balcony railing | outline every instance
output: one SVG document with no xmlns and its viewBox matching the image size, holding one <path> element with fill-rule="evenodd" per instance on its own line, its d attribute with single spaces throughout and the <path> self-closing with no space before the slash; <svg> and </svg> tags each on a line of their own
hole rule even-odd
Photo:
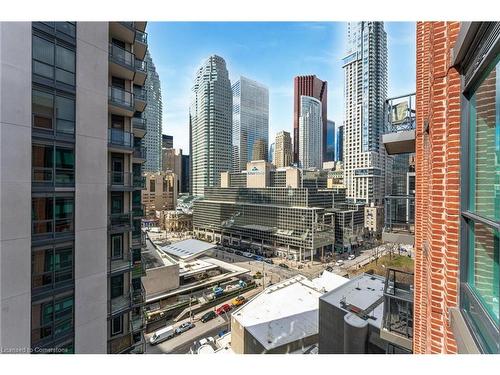
<svg viewBox="0 0 500 375">
<path fill-rule="evenodd" d="M 134 248 L 141 247 L 145 246 L 146 244 L 145 236 L 141 231 L 135 232 L 137 231 L 133 231 L 132 234 L 132 245 Z"/>
<path fill-rule="evenodd" d="M 134 218 L 143 217 L 145 216 L 145 205 L 141 204 L 142 205 L 133 205 L 132 210 L 132 214 Z"/>
<path fill-rule="evenodd" d="M 132 120 L 132 124 L 134 129 L 139 129 L 146 130 L 147 128 L 147 121 L 145 118 L 137 117 L 133 117 Z"/>
<path fill-rule="evenodd" d="M 133 157 L 135 158 L 142 159 L 146 159 L 146 148 L 142 146 L 138 147 L 135 147 L 133 151 Z"/>
<path fill-rule="evenodd" d="M 138 278 L 146 275 L 143 262 L 141 261 L 142 262 L 138 262 L 134 263 L 132 271 L 132 278 Z"/>
<path fill-rule="evenodd" d="M 413 130 L 416 128 L 415 93 L 401 96 L 387 99 L 386 104 L 386 126 L 385 133 L 389 133 L 409 130 Z"/>
<path fill-rule="evenodd" d="M 140 100 L 145 101 L 147 100 L 147 91 L 143 88 L 134 87 L 134 96 L 136 100 Z"/>
<path fill-rule="evenodd" d="M 131 148 L 133 147 L 133 143 L 134 137 L 132 133 L 121 130 L 122 129 L 109 128 L 108 131 L 108 144 L 110 145 L 123 147 L 127 148 Z"/>
<path fill-rule="evenodd" d="M 118 297 L 111 299 L 109 303 L 110 305 L 110 313 L 113 315 L 119 313 L 128 309 L 131 307 L 131 297 L 129 293 L 126 293 Z"/>
<path fill-rule="evenodd" d="M 109 222 L 109 227 L 113 230 L 122 230 L 120 229 L 126 230 L 130 229 L 132 225 L 132 217 L 130 212 L 126 213 L 118 213 L 110 214 L 108 224 Z"/>
<path fill-rule="evenodd" d="M 133 265 L 132 258 L 132 250 L 130 249 L 124 253 L 122 258 L 114 258 L 110 257 L 108 258 L 109 266 L 109 272 L 111 273 L 131 271 Z"/>
<path fill-rule="evenodd" d="M 117 87 L 109 86 L 108 91 L 109 99 L 110 103 L 123 107 L 129 108 L 133 111 L 134 101 L 134 94 L 121 88 Z"/>
<path fill-rule="evenodd" d="M 134 175 L 133 178 L 133 187 L 137 189 L 145 189 L 146 184 L 146 180 L 145 176 L 140 176 Z"/>
<path fill-rule="evenodd" d="M 406 272 L 393 269 L 388 269 L 384 289 L 384 303 L 383 322 L 382 326 L 385 332 L 396 334 L 394 342 L 409 349 L 412 347 L 411 341 L 413 336 L 413 307 L 414 301 L 413 278 L 413 274 Z M 387 336 L 389 339 L 391 336 Z"/>
<path fill-rule="evenodd" d="M 109 56 L 111 60 L 120 64 L 132 70 L 137 69 L 136 65 L 137 65 L 135 57 L 131 52 L 124 49 L 114 44 L 110 43 L 109 46 Z"/>
<path fill-rule="evenodd" d="M 411 195 L 406 196 L 387 196 L 384 198 L 385 206 L 385 216 L 384 231 L 397 233 L 404 232 L 414 234 L 415 206 L 415 196 Z"/>
<path fill-rule="evenodd" d="M 127 188 L 133 188 L 132 175 L 133 174 L 129 172 L 117 171 L 111 171 L 108 175 L 108 184 L 110 187 Z"/>
<path fill-rule="evenodd" d="M 36 184 L 51 185 L 55 184 L 57 186 L 74 186 L 74 182 L 75 173 L 73 168 L 58 168 L 36 167 L 32 167 L 32 182 Z M 55 173 L 55 180 L 54 177 L 54 171 Z"/>
<path fill-rule="evenodd" d="M 135 70 L 139 72 L 141 72 L 145 74 L 147 73 L 147 63 L 145 60 L 135 59 Z"/>
<path fill-rule="evenodd" d="M 133 313 L 131 319 L 131 331 L 134 332 L 140 330 L 142 330 L 144 327 L 145 320 L 143 315 L 142 313 L 136 314 Z"/>
<path fill-rule="evenodd" d="M 145 44 L 147 44 L 147 33 L 136 30 L 135 39 L 138 42 Z"/>
<path fill-rule="evenodd" d="M 145 298 L 145 293 L 146 293 L 141 281 L 140 286 L 140 288 L 134 289 L 132 291 L 132 300 L 134 305 L 138 305 L 143 303 Z"/>
<path fill-rule="evenodd" d="M 73 233 L 74 229 L 74 223 L 73 219 L 50 219 L 46 220 L 32 220 L 32 235 L 35 239 L 38 238 L 45 238 L 60 237 L 68 235 Z"/>
</svg>

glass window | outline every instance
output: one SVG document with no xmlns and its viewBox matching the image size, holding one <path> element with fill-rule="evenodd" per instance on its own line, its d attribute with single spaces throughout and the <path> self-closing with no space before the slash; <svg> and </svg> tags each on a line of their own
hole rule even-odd
<svg viewBox="0 0 500 375">
<path fill-rule="evenodd" d="M 470 187 L 469 210 L 479 215 L 492 220 L 500 221 L 500 64 L 498 57 L 496 64 L 488 73 L 476 90 L 470 100 L 470 162 Z"/>
<path fill-rule="evenodd" d="M 116 335 L 122 333 L 123 327 L 123 316 L 121 315 L 117 317 L 112 319 L 111 330 L 111 335 Z"/>
<path fill-rule="evenodd" d="M 72 37 L 75 37 L 76 35 L 76 25 L 72 22 L 55 22 L 56 30 L 64 33 Z"/>
<path fill-rule="evenodd" d="M 112 276 L 110 281 L 111 287 L 111 299 L 113 299 L 119 297 L 123 295 L 123 284 L 124 286 L 123 279 L 123 275 Z"/>
<path fill-rule="evenodd" d="M 36 144 L 32 144 L 32 154 L 33 182 L 42 182 L 49 183 L 53 181 L 53 147 L 50 145 Z"/>
<path fill-rule="evenodd" d="M 55 159 L 56 169 L 56 183 L 63 184 L 69 184 L 74 183 L 74 169 L 75 165 L 74 154 L 74 150 L 72 149 L 60 147 L 56 147 Z"/>
<path fill-rule="evenodd" d="M 55 232 L 69 232 L 73 230 L 73 219 L 74 197 L 57 197 L 55 203 Z"/>
<path fill-rule="evenodd" d="M 72 99 L 60 96 L 57 96 L 55 106 L 56 104 L 56 114 L 57 128 L 57 132 L 68 134 L 74 134 L 75 128 L 75 103 L 74 99 Z"/>
<path fill-rule="evenodd" d="M 33 36 L 32 40 L 33 68 L 33 73 L 49 78 L 54 78 L 53 64 L 54 66 L 54 43 L 44 39 L 37 36 Z"/>
<path fill-rule="evenodd" d="M 56 80 L 70 85 L 75 85 L 75 51 L 68 49 L 58 45 L 56 48 Z"/>
<path fill-rule="evenodd" d="M 123 247 L 122 245 L 123 239 L 122 235 L 114 235 L 116 236 L 112 236 L 111 242 L 112 246 L 112 259 L 121 259 L 123 255 L 123 250 L 122 252 Z"/>
<path fill-rule="evenodd" d="M 155 188 L 156 182 L 153 178 L 151 181 L 150 179 L 150 192 L 155 192 Z"/>
<path fill-rule="evenodd" d="M 66 248 L 56 249 L 54 258 L 55 282 L 57 284 L 65 281 L 72 280 L 73 276 L 73 249 L 70 247 Z"/>
<path fill-rule="evenodd" d="M 47 249 L 40 249 L 33 251 L 32 256 L 32 284 L 34 289 L 50 285 L 52 285 L 53 281 L 53 251 L 52 247 Z"/>
<path fill-rule="evenodd" d="M 34 127 L 46 129 L 53 129 L 53 123 L 54 95 L 49 93 L 44 92 L 37 90 L 33 90 L 32 95 L 32 102 L 33 124 Z"/>
<path fill-rule="evenodd" d="M 53 225 L 52 221 L 53 217 L 53 199 L 44 197 L 33 197 L 32 200 L 32 210 L 33 230 L 33 234 L 40 234 L 49 233 L 53 232 Z"/>
</svg>

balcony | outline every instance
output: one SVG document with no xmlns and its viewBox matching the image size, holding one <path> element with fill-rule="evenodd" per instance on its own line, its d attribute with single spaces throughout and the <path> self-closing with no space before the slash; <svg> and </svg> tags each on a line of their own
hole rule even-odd
<svg viewBox="0 0 500 375">
<path fill-rule="evenodd" d="M 146 293 L 143 285 L 141 281 L 140 283 L 140 288 L 134 289 L 132 291 L 132 299 L 133 305 L 139 305 L 143 303 L 144 303 Z"/>
<path fill-rule="evenodd" d="M 139 205 L 133 205 L 132 209 L 132 213 L 133 219 L 136 219 L 141 218 L 145 216 L 145 205 L 141 204 Z"/>
<path fill-rule="evenodd" d="M 131 297 L 129 293 L 126 293 L 118 297 L 111 299 L 109 303 L 110 313 L 111 315 L 115 315 L 126 311 L 131 308 Z"/>
<path fill-rule="evenodd" d="M 128 117 L 132 117 L 135 111 L 135 107 L 134 94 L 121 88 L 117 87 L 110 86 L 108 89 L 108 95 L 109 111 L 113 114 Z"/>
<path fill-rule="evenodd" d="M 139 189 L 141 190 L 146 188 L 146 177 L 144 176 L 138 175 L 134 175 L 133 178 L 133 185 L 134 189 L 138 190 Z"/>
<path fill-rule="evenodd" d="M 135 67 L 134 84 L 142 86 L 144 86 L 145 81 L 147 77 L 147 65 L 146 61 L 137 59 L 135 59 Z"/>
<path fill-rule="evenodd" d="M 403 96 L 387 99 L 386 104 L 386 125 L 385 134 L 383 134 L 382 139 L 387 152 L 390 155 L 415 152 L 416 119 L 415 116 L 415 93 Z"/>
<path fill-rule="evenodd" d="M 143 138 L 147 131 L 147 121 L 145 118 L 139 117 L 133 117 L 132 119 L 132 123 L 134 136 L 138 137 L 139 138 Z"/>
<path fill-rule="evenodd" d="M 135 262 L 133 266 L 132 273 L 132 278 L 139 278 L 146 275 L 145 268 L 144 270 L 144 265 L 141 260 L 140 262 Z"/>
<path fill-rule="evenodd" d="M 384 289 L 384 306 L 382 328 L 380 332 L 380 337 L 385 340 L 408 350 L 412 351 L 413 325 L 413 307 L 414 301 L 413 278 L 413 274 L 393 269 L 388 269 Z"/>
<path fill-rule="evenodd" d="M 405 196 L 386 196 L 384 199 L 385 208 L 384 213 L 384 226 L 382 236 L 382 241 L 392 243 L 407 244 L 414 245 L 414 233 L 415 227 L 414 223 L 415 209 L 415 195 L 407 195 Z"/>
<path fill-rule="evenodd" d="M 118 77 L 127 80 L 133 80 L 136 73 L 135 60 L 134 55 L 130 52 L 114 44 L 110 43 L 109 46 L 109 70 L 112 76 Z"/>
<path fill-rule="evenodd" d="M 136 29 L 137 30 L 143 32 L 145 31 L 147 23 L 146 21 L 136 21 L 135 20 L 134 25 Z"/>
<path fill-rule="evenodd" d="M 112 171 L 108 173 L 108 186 L 110 190 L 115 191 L 130 191 L 134 190 L 134 187 L 132 179 L 132 173 L 128 172 L 116 171 Z"/>
<path fill-rule="evenodd" d="M 142 146 L 138 147 L 135 147 L 133 151 L 133 163 L 144 163 L 146 160 L 146 148 Z"/>
<path fill-rule="evenodd" d="M 135 35 L 135 29 L 134 22 L 128 21 L 123 21 L 119 22 L 109 22 L 109 37 L 118 39 L 130 44 L 134 43 Z"/>
<path fill-rule="evenodd" d="M 136 30 L 135 34 L 134 47 L 134 52 L 136 57 L 141 60 L 144 60 L 146 54 L 147 48 L 147 33 L 143 32 L 139 30 Z"/>
<path fill-rule="evenodd" d="M 134 86 L 134 98 L 135 98 L 134 102 L 135 107 L 135 111 L 139 112 L 143 112 L 147 104 L 147 91 L 142 87 L 138 86 Z"/>
<path fill-rule="evenodd" d="M 108 147 L 111 151 L 116 152 L 120 152 L 131 153 L 133 150 L 133 146 L 134 138 L 132 133 L 124 131 L 120 129 L 108 128 Z"/>
<path fill-rule="evenodd" d="M 130 212 L 126 213 L 114 213 L 109 215 L 108 220 L 108 224 L 110 232 L 119 232 L 130 231 L 132 228 L 132 216 Z"/>
<path fill-rule="evenodd" d="M 121 258 L 116 258 L 108 257 L 108 273 L 113 274 L 119 273 L 130 272 L 132 269 L 133 264 L 132 259 L 132 251 L 130 248 L 128 251 L 124 251 Z"/>
<path fill-rule="evenodd" d="M 131 332 L 134 332 L 142 330 L 144 327 L 145 320 L 143 315 L 142 312 L 137 314 L 132 313 L 131 320 Z"/>
<path fill-rule="evenodd" d="M 146 243 L 145 236 L 140 229 L 138 232 L 134 231 L 132 233 L 132 246 L 134 249 L 139 248 L 145 247 Z"/>
</svg>

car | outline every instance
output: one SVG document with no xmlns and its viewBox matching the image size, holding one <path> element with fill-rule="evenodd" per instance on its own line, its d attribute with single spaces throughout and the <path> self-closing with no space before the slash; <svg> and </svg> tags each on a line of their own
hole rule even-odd
<svg viewBox="0 0 500 375">
<path fill-rule="evenodd" d="M 209 311 L 202 316 L 200 320 L 204 323 L 205 323 L 217 317 L 217 314 L 213 311 Z"/>
<path fill-rule="evenodd" d="M 237 250 L 234 252 L 236 255 L 243 256 L 243 253 L 241 251 Z"/>
<path fill-rule="evenodd" d="M 265 258 L 264 261 L 266 263 L 270 264 L 274 264 L 273 260 L 269 258 Z"/>
<path fill-rule="evenodd" d="M 333 268 L 330 266 L 329 265 L 326 269 L 326 271 L 331 272 L 333 272 Z"/>
<path fill-rule="evenodd" d="M 228 331 L 224 329 L 225 330 L 221 330 L 218 334 L 219 337 L 221 337 L 228 333 Z"/>
<path fill-rule="evenodd" d="M 216 314 L 219 315 L 223 315 L 223 314 L 228 312 L 232 309 L 231 305 L 230 305 L 226 303 L 216 309 Z"/>
<path fill-rule="evenodd" d="M 352 254 L 348 256 L 348 260 L 352 260 L 355 259 L 356 256 L 353 254 Z"/>
<path fill-rule="evenodd" d="M 184 332 L 185 332 L 190 329 L 194 328 L 196 326 L 191 322 L 184 322 L 186 323 L 182 323 L 175 331 L 176 334 L 178 335 Z"/>
<path fill-rule="evenodd" d="M 248 252 L 244 252 L 242 255 L 247 258 L 252 258 L 253 256 L 254 255 Z"/>
<path fill-rule="evenodd" d="M 289 266 L 288 265 L 284 263 L 281 263 L 280 262 L 279 267 L 281 267 L 285 269 L 289 269 Z"/>
<path fill-rule="evenodd" d="M 239 306 L 245 303 L 246 301 L 245 297 L 244 297 L 240 295 L 232 300 L 231 304 L 236 307 L 237 306 Z"/>
<path fill-rule="evenodd" d="M 342 266 L 344 263 L 344 261 L 342 260 L 337 260 L 335 264 L 337 266 Z"/>
<path fill-rule="evenodd" d="M 235 251 L 234 250 L 230 248 L 226 248 L 226 252 L 231 253 L 235 253 Z"/>
<path fill-rule="evenodd" d="M 206 345 L 204 344 L 214 343 L 215 341 L 213 337 L 207 337 L 206 338 L 202 338 L 200 341 L 199 339 L 198 346 Z"/>
</svg>

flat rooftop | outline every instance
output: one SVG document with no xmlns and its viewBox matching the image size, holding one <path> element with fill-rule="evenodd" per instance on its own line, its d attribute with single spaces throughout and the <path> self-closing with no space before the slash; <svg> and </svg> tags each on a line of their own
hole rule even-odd
<svg viewBox="0 0 500 375">
<path fill-rule="evenodd" d="M 383 313 L 383 299 L 385 278 L 381 276 L 377 275 L 362 274 L 333 290 L 323 295 L 320 299 L 347 312 L 350 312 L 356 315 L 361 312 L 365 312 L 370 317 L 366 322 L 380 329 L 382 323 Z"/>
<path fill-rule="evenodd" d="M 182 260 L 189 260 L 193 259 L 202 254 L 215 247 L 216 245 L 211 243 L 195 239 L 187 239 L 160 247 L 161 251 Z"/>
<path fill-rule="evenodd" d="M 267 350 L 287 344 L 318 333 L 318 324 L 319 318 L 318 313 L 319 299 L 324 292 L 304 276 L 300 275 L 269 287 L 233 313 L 232 316 Z"/>
</svg>

